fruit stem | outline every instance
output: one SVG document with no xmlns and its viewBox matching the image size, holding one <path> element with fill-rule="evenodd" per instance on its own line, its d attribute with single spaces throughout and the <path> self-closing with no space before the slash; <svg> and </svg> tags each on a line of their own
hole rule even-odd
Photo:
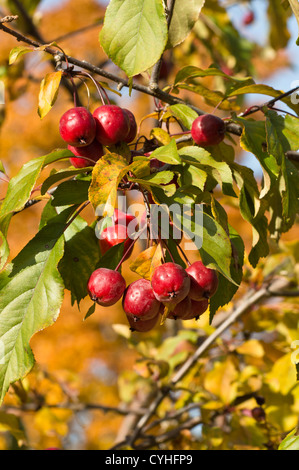
<svg viewBox="0 0 299 470">
<path fill-rule="evenodd" d="M 175 261 L 171 252 L 165 239 L 161 239 L 160 235 L 159 237 L 159 241 L 161 241 L 161 243 L 165 245 L 167 251 L 173 263 L 175 263 Z"/>
<path fill-rule="evenodd" d="M 87 76 L 94 84 L 96 88 L 101 99 L 103 105 L 107 104 L 106 103 L 103 94 L 104 94 L 108 105 L 110 102 L 107 94 L 103 87 L 100 84 L 92 75 L 85 71 L 80 71 L 82 72 L 77 73 L 84 76 Z"/>
<path fill-rule="evenodd" d="M 170 134 L 170 137 L 183 135 L 187 135 L 191 134 L 191 132 L 189 129 L 188 131 L 176 132 L 172 134 Z"/>
<path fill-rule="evenodd" d="M 173 238 L 173 240 L 177 246 L 177 247 L 181 253 L 185 260 L 188 266 L 191 266 L 191 263 L 187 257 L 184 251 L 176 239 Z"/>
</svg>

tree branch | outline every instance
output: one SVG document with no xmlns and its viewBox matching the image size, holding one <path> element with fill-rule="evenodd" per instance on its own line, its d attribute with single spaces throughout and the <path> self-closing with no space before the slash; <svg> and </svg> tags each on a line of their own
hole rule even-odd
<svg viewBox="0 0 299 470">
<path fill-rule="evenodd" d="M 49 46 L 44 48 L 43 50 L 53 56 L 60 56 L 62 61 L 66 63 L 71 64 L 107 79 L 126 87 L 130 87 L 129 80 L 120 77 L 88 62 L 84 60 L 80 60 L 74 57 L 61 53 L 61 51 Z M 153 90 L 149 87 L 137 83 L 133 83 L 131 87 L 135 90 L 158 99 L 170 105 L 177 104 L 186 104 L 200 115 L 205 114 L 202 110 L 191 104 L 186 102 L 182 99 L 169 94 L 158 88 Z M 43 46 L 40 42 L 25 36 L 21 33 L 6 26 L 0 21 L 0 30 L 16 38 L 18 42 L 23 42 L 35 48 Z M 242 127 L 235 124 L 233 127 L 228 126 L 228 131 L 239 136 L 242 131 Z"/>
</svg>

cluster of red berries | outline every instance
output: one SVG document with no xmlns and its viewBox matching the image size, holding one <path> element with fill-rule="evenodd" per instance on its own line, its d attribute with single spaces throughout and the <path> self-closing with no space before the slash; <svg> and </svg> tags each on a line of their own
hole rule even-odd
<svg viewBox="0 0 299 470">
<path fill-rule="evenodd" d="M 196 261 L 185 269 L 180 265 L 173 262 L 167 262 L 158 266 L 154 271 L 151 280 L 143 278 L 134 281 L 127 286 L 124 278 L 119 271 L 106 268 L 100 268 L 94 271 L 89 279 L 87 289 L 92 300 L 102 306 L 112 306 L 122 298 L 122 306 L 131 329 L 141 332 L 146 332 L 152 329 L 157 323 L 160 316 L 166 313 L 168 319 L 175 319 L 188 320 L 197 318 L 208 309 L 209 299 L 216 293 L 218 286 L 218 277 L 216 271 L 208 268 L 200 261 Z"/>
<path fill-rule="evenodd" d="M 133 141 L 137 133 L 137 126 L 135 118 L 131 111 L 112 104 L 104 104 L 96 108 L 93 114 L 86 108 L 82 106 L 77 106 L 66 111 L 60 119 L 59 128 L 60 134 L 63 140 L 68 144 L 68 149 L 75 155 L 70 160 L 71 164 L 77 168 L 81 168 L 89 166 L 93 166 L 104 153 L 104 147 L 113 145 L 119 142 L 124 142 L 129 143 Z"/>
</svg>

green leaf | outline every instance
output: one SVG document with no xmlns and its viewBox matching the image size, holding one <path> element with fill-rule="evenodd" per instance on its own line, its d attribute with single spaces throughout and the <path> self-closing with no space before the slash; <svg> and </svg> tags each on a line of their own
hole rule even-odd
<svg viewBox="0 0 299 470">
<path fill-rule="evenodd" d="M 296 428 L 290 432 L 283 440 L 280 444 L 278 448 L 278 450 L 299 450 L 299 436 L 295 434 L 297 434 L 297 430 Z"/>
<path fill-rule="evenodd" d="M 175 4 L 169 30 L 169 35 L 168 39 L 167 48 L 172 48 L 181 43 L 188 35 L 192 29 L 200 14 L 202 8 L 206 0 L 188 0 L 188 2 L 184 2 L 176 1 Z"/>
<path fill-rule="evenodd" d="M 237 291 L 238 287 L 241 283 L 243 275 L 244 251 L 245 251 L 244 244 L 242 239 L 236 231 L 229 225 L 229 236 L 231 241 L 232 249 L 232 254 L 231 265 L 230 269 L 232 280 L 233 278 L 236 284 L 231 283 L 226 277 L 219 273 L 218 276 L 219 282 L 217 291 L 214 295 L 210 300 L 210 323 L 211 323 L 215 314 L 219 308 L 224 306 L 230 302 Z"/>
<path fill-rule="evenodd" d="M 194 186 L 195 188 L 199 188 L 202 191 L 204 191 L 205 185 L 207 178 L 208 174 L 204 170 L 193 165 L 188 164 L 184 164 L 182 168 L 182 171 L 180 176 L 181 178 L 181 185 L 184 186 Z"/>
<path fill-rule="evenodd" d="M 8 259 L 10 250 L 9 251 L 9 246 L 6 238 L 0 231 L 0 271 L 3 269 Z"/>
<path fill-rule="evenodd" d="M 63 71 L 52 72 L 47 74 L 41 83 L 40 91 L 38 100 L 38 113 L 41 119 L 45 117 L 52 108 L 57 98 L 60 84 L 62 76 Z"/>
<path fill-rule="evenodd" d="M 179 154 L 183 162 L 188 164 L 188 165 L 196 167 L 205 172 L 211 176 L 222 185 L 223 194 L 235 197 L 237 197 L 233 188 L 233 177 L 232 172 L 229 165 L 225 162 L 219 161 L 214 158 L 207 150 L 201 147 L 193 146 L 187 146 L 179 150 Z"/>
<path fill-rule="evenodd" d="M 151 153 L 151 158 L 157 158 L 159 161 L 170 164 L 179 164 L 181 163 L 181 159 L 178 152 L 176 144 L 175 139 L 172 139 L 170 143 L 164 146 L 158 148 Z"/>
<path fill-rule="evenodd" d="M 90 307 L 87 312 L 84 318 L 84 320 L 85 320 L 95 312 L 96 306 L 96 302 L 94 302 Z"/>
<path fill-rule="evenodd" d="M 264 214 L 266 207 L 266 201 L 261 201 L 259 197 L 259 192 L 257 184 L 251 169 L 235 163 L 230 165 L 233 171 L 235 179 L 240 190 L 239 203 L 240 213 L 245 220 L 251 224 L 252 228 L 252 247 L 249 256 L 249 261 L 254 268 L 258 264 L 259 259 L 267 256 L 269 252 L 269 248 L 267 236 L 268 232 L 268 223 Z"/>
<path fill-rule="evenodd" d="M 288 0 L 292 9 L 293 12 L 296 18 L 298 25 L 298 29 L 299 27 L 299 5 L 297 1 L 298 0 Z M 299 36 L 297 40 L 297 45 L 299 45 Z"/>
<path fill-rule="evenodd" d="M 104 25 L 100 34 L 100 43 L 109 58 L 125 72 L 130 77 L 138 74 L 150 68 L 158 61 L 162 54 L 166 45 L 168 34 L 167 23 L 162 0 L 111 0 L 107 8 L 104 20 Z"/>
<path fill-rule="evenodd" d="M 242 86 L 254 83 L 253 79 L 250 77 L 238 78 L 240 77 L 233 77 L 224 73 L 222 70 L 214 67 L 210 67 L 206 69 L 202 69 L 198 67 L 194 66 L 186 66 L 179 70 L 175 78 L 174 85 L 176 85 L 187 80 L 197 78 L 203 78 L 209 76 L 218 76 L 235 83 L 241 84 Z"/>
<path fill-rule="evenodd" d="M 63 206 L 75 204 L 79 204 L 83 203 L 88 200 L 88 193 L 90 182 L 88 181 L 74 180 L 71 180 L 60 183 L 56 190 L 52 194 L 52 199 L 53 197 L 52 204 L 54 206 Z"/>
<path fill-rule="evenodd" d="M 96 268 L 104 267 L 108 269 L 116 269 L 116 268 L 118 264 L 121 260 L 124 254 L 124 245 L 125 241 L 113 246 L 102 256 L 97 264 Z"/>
<path fill-rule="evenodd" d="M 278 170 L 272 180 L 270 205 L 271 203 L 271 220 L 269 224 L 270 231 L 277 239 L 283 233 L 288 231 L 293 225 L 295 221 L 299 205 L 299 194 L 297 181 L 299 176 L 297 169 L 285 158 L 285 152 L 291 149 L 290 143 L 286 136 L 289 136 L 295 145 L 297 138 L 293 132 L 290 136 L 290 129 L 284 129 L 284 118 L 271 111 L 266 112 L 267 148 L 269 153 L 276 161 L 278 166 Z"/>
<path fill-rule="evenodd" d="M 136 182 L 142 184 L 144 187 L 149 186 L 155 186 L 166 185 L 170 183 L 174 176 L 174 173 L 170 171 L 159 171 L 147 176 L 143 176 L 145 177 L 141 179 L 132 178 L 128 178 L 129 181 Z"/>
<path fill-rule="evenodd" d="M 32 337 L 35 333 L 51 325 L 57 319 L 63 298 L 63 282 L 57 269 L 57 265 L 63 254 L 64 243 L 62 235 L 64 224 L 51 224 L 40 231 L 19 254 L 12 263 L 12 270 L 9 276 L 10 280 L 1 291 L 0 300 L 0 341 L 3 346 L 3 356 L 0 361 L 0 401 L 1 403 L 10 384 L 24 377 L 31 369 L 34 363 L 34 357 L 29 344 Z"/>
<path fill-rule="evenodd" d="M 80 301 L 87 296 L 87 285 L 89 277 L 95 269 L 100 257 L 100 253 L 98 241 L 95 234 L 95 230 L 89 226 L 85 220 L 78 215 L 64 233 L 65 245 L 64 255 L 59 264 L 59 271 L 63 279 L 65 287 L 71 292 L 71 301 L 73 305 L 76 300 L 79 306 Z"/>
<path fill-rule="evenodd" d="M 198 116 L 198 115 L 193 109 L 186 105 L 182 104 L 175 104 L 177 105 L 172 105 L 168 107 L 168 112 L 169 112 L 179 120 L 180 120 L 183 125 L 188 129 L 191 129 L 193 122 Z"/>
<path fill-rule="evenodd" d="M 258 94 L 270 96 L 276 98 L 285 92 L 277 90 L 270 86 L 261 84 L 250 84 L 252 85 L 247 85 L 234 90 L 227 94 L 226 93 L 226 98 L 246 94 Z M 281 101 L 287 105 L 298 114 L 299 110 L 299 106 L 296 102 L 292 103 L 292 98 L 293 97 L 289 96 L 281 99 Z"/>
<path fill-rule="evenodd" d="M 41 191 L 41 195 L 44 195 L 52 185 L 64 179 L 74 176 L 86 173 L 86 168 L 82 169 L 71 169 L 73 168 L 65 170 L 57 171 L 53 172 L 48 178 L 46 178 L 42 185 Z"/>
<path fill-rule="evenodd" d="M 69 158 L 72 154 L 69 150 L 57 150 L 47 155 L 33 159 L 24 164 L 22 168 L 17 175 L 10 180 L 5 198 L 1 206 L 0 213 L 0 228 L 1 226 L 1 219 L 7 215 L 22 210 L 29 198 L 42 169 L 46 166 L 58 160 Z"/>
<path fill-rule="evenodd" d="M 29 198 L 42 169 L 49 164 L 59 160 L 64 159 L 73 154 L 67 150 L 57 150 L 47 155 L 33 159 L 24 164 L 22 168 L 17 175 L 10 180 L 5 198 L 1 206 L 0 213 L 0 241 L 2 241 L 0 249 L 0 269 L 2 269 L 6 261 L 9 254 L 9 249 L 6 237 L 10 221 L 14 213 L 22 210 Z"/>
<path fill-rule="evenodd" d="M 9 58 L 9 65 L 11 65 L 17 61 L 20 57 L 29 52 L 33 52 L 33 48 L 26 46 L 19 46 L 14 48 L 10 51 Z"/>
<path fill-rule="evenodd" d="M 225 99 L 225 94 L 220 91 L 215 90 L 215 91 L 201 84 L 195 84 L 197 85 L 190 84 L 186 84 L 178 84 L 177 87 L 181 89 L 187 90 L 189 92 L 197 94 L 204 98 L 207 104 L 213 107 L 217 107 L 218 109 L 227 110 L 232 110 L 239 109 L 239 106 L 235 104 L 232 100 L 229 101 Z"/>
</svg>

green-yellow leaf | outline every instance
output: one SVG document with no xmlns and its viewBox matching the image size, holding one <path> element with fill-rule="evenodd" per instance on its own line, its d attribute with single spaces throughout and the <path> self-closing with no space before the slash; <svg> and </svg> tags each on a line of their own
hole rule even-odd
<svg viewBox="0 0 299 470">
<path fill-rule="evenodd" d="M 40 90 L 38 104 L 38 113 L 41 119 L 45 117 L 52 108 L 57 98 L 60 84 L 62 76 L 62 71 L 58 71 L 56 72 L 48 73 L 44 79 L 42 80 Z"/>
<path fill-rule="evenodd" d="M 158 245 L 154 245 L 145 250 L 139 254 L 135 260 L 130 264 L 130 269 L 139 275 L 143 278 L 150 280 L 154 269 L 161 264 L 162 252 L 160 244 Z"/>
<path fill-rule="evenodd" d="M 152 67 L 159 59 L 165 48 L 168 36 L 167 22 L 162 0 L 111 0 L 107 8 L 104 20 L 104 25 L 100 34 L 100 43 L 109 58 L 125 72 L 130 78 Z"/>
<path fill-rule="evenodd" d="M 101 158 L 94 167 L 92 175 L 92 181 L 89 188 L 89 199 L 95 209 L 102 212 L 97 215 L 107 216 L 112 216 L 115 208 L 117 197 L 117 190 L 119 182 L 128 170 L 127 162 L 123 156 L 113 153 L 108 153 Z"/>
<path fill-rule="evenodd" d="M 15 63 L 20 57 L 29 52 L 32 52 L 34 49 L 30 47 L 26 46 L 19 46 L 12 49 L 9 54 L 9 65 L 11 65 Z"/>
</svg>

